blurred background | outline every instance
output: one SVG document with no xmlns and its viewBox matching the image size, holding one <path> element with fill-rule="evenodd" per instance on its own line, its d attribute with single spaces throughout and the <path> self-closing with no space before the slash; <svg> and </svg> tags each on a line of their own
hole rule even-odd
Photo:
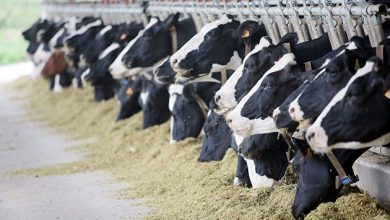
<svg viewBox="0 0 390 220">
<path fill-rule="evenodd" d="M 23 30 L 28 28 L 40 15 L 40 6 L 41 0 L 0 0 L 0 6 L 1 10 L 0 15 L 0 65 L 5 64 L 9 64 L 27 60 L 25 53 L 27 46 L 27 41 L 24 40 L 21 34 Z"/>
</svg>

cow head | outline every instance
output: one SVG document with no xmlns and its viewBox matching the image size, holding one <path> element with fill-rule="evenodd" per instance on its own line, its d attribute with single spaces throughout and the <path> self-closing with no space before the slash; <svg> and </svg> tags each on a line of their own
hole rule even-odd
<svg viewBox="0 0 390 220">
<path fill-rule="evenodd" d="M 262 134 L 254 135 L 244 138 L 243 142 L 240 144 L 239 149 L 240 154 L 245 158 L 254 161 L 255 169 L 257 174 L 275 180 L 280 180 L 284 175 L 288 165 L 288 162 L 286 154 L 287 149 L 287 145 L 282 138 L 278 138 L 278 133 L 271 133 L 269 134 Z"/>
<path fill-rule="evenodd" d="M 306 86 L 300 95 L 295 100 L 291 102 L 288 110 L 292 119 L 299 122 L 303 125 L 305 124 L 308 125 L 314 121 L 334 95 L 342 88 L 343 88 L 355 72 L 355 65 L 357 60 L 355 56 L 347 50 L 343 50 L 341 54 L 331 60 L 328 65 L 326 65 L 310 84 Z M 306 131 L 307 126 L 301 127 Z"/>
<path fill-rule="evenodd" d="M 240 102 L 233 111 L 228 114 L 226 118 L 228 124 L 232 130 L 245 137 L 254 134 L 268 133 L 277 131 L 274 123 L 271 117 L 273 110 L 279 106 L 289 94 L 297 88 L 303 81 L 307 74 L 298 72 L 293 54 L 288 53 L 278 60 L 271 69 L 269 69 L 250 91 Z"/>
<path fill-rule="evenodd" d="M 117 78 L 124 74 L 123 72 L 129 72 L 129 75 L 137 73 L 144 68 L 151 67 L 164 58 L 172 53 L 172 39 L 171 32 L 175 30 L 181 13 L 179 13 L 169 15 L 164 21 L 161 21 L 157 18 L 153 17 L 145 28 L 124 50 L 122 56 L 117 57 L 121 63 L 123 69 L 124 66 L 124 70 L 116 67 L 117 64 L 113 63 L 112 70 L 112 75 L 118 75 Z"/>
<path fill-rule="evenodd" d="M 219 19 L 206 25 L 190 40 L 179 50 L 171 56 L 170 61 L 172 67 L 177 73 L 177 78 L 182 79 L 195 78 L 213 72 L 220 72 L 227 69 L 236 69 L 240 66 L 244 52 L 244 43 L 243 38 L 251 38 L 253 32 L 257 30 L 258 26 L 257 22 L 252 21 L 248 21 L 241 24 L 229 15 L 225 15 Z M 265 35 L 265 33 L 261 34 L 257 34 L 256 37 L 259 41 L 260 37 Z M 252 40 L 253 39 L 248 39 L 248 45 Z M 257 42 L 252 45 L 257 44 Z"/>
<path fill-rule="evenodd" d="M 247 93 L 269 68 L 273 65 L 274 61 L 278 60 L 281 56 L 280 52 L 285 50 L 282 46 L 278 49 L 274 48 L 274 45 L 271 45 L 270 39 L 264 36 L 260 41 L 260 42 L 245 58 L 243 63 L 233 74 L 221 88 L 216 94 L 214 99 L 216 106 L 214 111 L 219 114 L 225 114 L 237 105 L 242 98 Z"/>
<path fill-rule="evenodd" d="M 365 66 L 357 71 L 356 75 L 353 76 L 345 87 L 337 93 L 321 113 L 317 119 L 307 131 L 306 138 L 311 147 L 316 150 L 327 151 L 333 148 L 347 148 L 352 149 L 368 147 L 390 143 L 390 116 L 388 113 L 390 109 L 390 99 L 384 95 L 389 89 L 387 84 L 390 78 L 388 74 L 381 71 L 380 66 L 377 60 L 374 58 L 367 61 Z"/>
<path fill-rule="evenodd" d="M 140 96 L 138 101 L 143 111 L 143 129 L 156 125 L 161 124 L 168 120 L 170 116 L 170 113 L 168 105 L 169 101 L 169 94 L 168 90 L 167 85 L 158 83 L 154 81 L 151 75 L 147 74 L 144 76 L 142 76 L 142 87 Z M 137 87 L 136 90 L 140 90 Z"/>
<path fill-rule="evenodd" d="M 188 137 L 197 137 L 200 133 L 204 123 L 205 117 L 201 108 L 195 98 L 195 92 L 192 84 L 188 84 L 184 86 L 177 84 L 172 84 L 169 88 L 170 97 L 169 100 L 169 107 L 172 115 L 171 118 L 171 143 L 174 143 L 178 141 L 183 140 Z"/>
<path fill-rule="evenodd" d="M 43 76 L 48 77 L 53 77 L 57 74 L 64 73 L 68 66 L 65 59 L 65 54 L 63 51 L 56 49 L 51 55 L 48 60 L 45 64 L 41 72 Z"/>
<path fill-rule="evenodd" d="M 27 52 L 29 55 L 33 55 L 36 51 L 37 50 L 42 38 L 42 36 L 43 34 L 50 24 L 48 20 L 40 18 L 26 30 L 22 33 L 23 36 L 25 40 L 27 40 L 29 43 L 27 50 Z"/>
<path fill-rule="evenodd" d="M 107 47 L 112 44 L 115 39 L 116 36 L 118 31 L 118 26 L 107 25 L 98 32 L 92 42 L 89 43 L 85 50 L 82 51 L 80 55 L 80 63 L 81 63 L 85 64 L 82 66 L 88 66 L 94 63 L 98 58 L 100 53 Z"/>
<path fill-rule="evenodd" d="M 130 117 L 141 110 L 141 107 L 138 102 L 140 92 L 135 89 L 137 87 L 136 83 L 141 83 L 141 81 L 136 79 L 132 80 L 129 80 L 125 79 L 121 81 L 121 87 L 118 91 L 117 93 L 117 97 L 119 102 L 119 110 L 116 121 L 119 121 Z"/>
<path fill-rule="evenodd" d="M 157 81 L 163 83 L 174 83 L 175 81 L 175 77 L 176 73 L 172 68 L 170 65 L 169 58 L 169 56 L 167 59 L 163 61 L 160 65 L 156 67 L 153 71 L 154 76 Z"/>
<path fill-rule="evenodd" d="M 204 127 L 205 136 L 202 143 L 200 155 L 198 159 L 199 162 L 219 161 L 222 160 L 227 151 L 231 146 L 231 132 L 225 121 L 224 117 L 213 112 L 214 111 L 209 111 Z"/>
</svg>

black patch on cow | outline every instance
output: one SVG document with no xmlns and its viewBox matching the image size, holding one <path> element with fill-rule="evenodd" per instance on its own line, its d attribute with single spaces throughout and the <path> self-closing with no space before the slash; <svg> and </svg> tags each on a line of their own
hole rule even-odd
<svg viewBox="0 0 390 220">
<path fill-rule="evenodd" d="M 205 136 L 201 148 L 200 155 L 198 159 L 199 162 L 219 161 L 222 160 L 225 155 L 227 150 L 231 147 L 231 143 L 232 139 L 231 136 L 231 132 L 225 121 L 224 117 L 213 112 L 211 112 L 207 118 L 204 126 L 204 130 Z"/>
</svg>

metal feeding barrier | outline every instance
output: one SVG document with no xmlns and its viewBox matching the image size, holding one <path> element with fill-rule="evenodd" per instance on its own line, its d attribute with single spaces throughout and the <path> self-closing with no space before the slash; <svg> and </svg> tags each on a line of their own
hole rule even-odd
<svg viewBox="0 0 390 220">
<path fill-rule="evenodd" d="M 143 1 L 131 0 L 75 1 L 45 0 L 41 6 L 46 16 L 53 19 L 58 18 L 68 18 L 74 16 L 100 16 L 107 23 L 117 23 L 137 21 L 147 23 L 148 16 L 167 17 L 170 13 L 182 12 L 184 16 L 193 18 L 198 30 L 204 25 L 217 19 L 224 14 L 231 14 L 239 20 L 252 19 L 264 24 L 269 35 L 274 42 L 278 42 L 283 35 L 289 32 L 297 32 L 300 43 L 306 41 L 317 38 L 326 32 L 330 37 L 332 48 L 336 48 L 347 42 L 353 36 L 369 36 L 371 45 L 375 47 L 384 37 L 382 22 L 388 14 L 387 1 L 380 2 L 360 0 L 262 0 L 255 1 L 205 0 L 188 1 L 184 0 L 147 0 Z"/>
</svg>

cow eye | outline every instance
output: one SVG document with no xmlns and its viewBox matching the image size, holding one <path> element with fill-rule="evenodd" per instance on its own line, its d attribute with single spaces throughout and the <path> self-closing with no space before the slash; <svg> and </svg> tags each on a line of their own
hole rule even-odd
<svg viewBox="0 0 390 220">
<path fill-rule="evenodd" d="M 273 84 L 271 82 L 267 82 L 264 87 L 264 89 L 269 89 L 273 87 Z"/>
</svg>

